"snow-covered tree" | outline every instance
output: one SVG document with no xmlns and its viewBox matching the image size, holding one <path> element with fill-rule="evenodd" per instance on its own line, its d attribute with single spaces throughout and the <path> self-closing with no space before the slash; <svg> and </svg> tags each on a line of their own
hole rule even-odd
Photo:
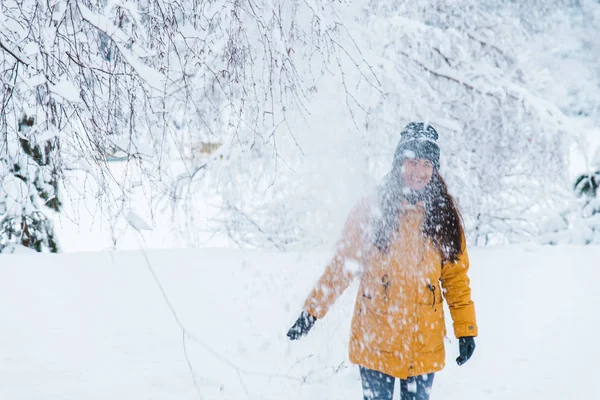
<svg viewBox="0 0 600 400">
<path fill-rule="evenodd" d="M 339 88 L 320 84 L 322 102 L 334 102 L 349 109 L 348 118 L 353 118 L 354 130 L 345 124 L 327 131 L 328 138 L 312 138 L 320 143 L 334 142 L 343 150 L 316 159 L 306 147 L 306 131 L 295 137 L 302 150 L 295 154 L 286 151 L 285 137 L 278 140 L 279 155 L 286 154 L 280 161 L 276 180 L 273 174 L 277 159 L 273 152 L 267 169 L 262 146 L 239 165 L 248 169 L 228 178 L 219 191 L 227 218 L 219 219 L 223 231 L 240 244 L 273 246 L 274 237 L 281 236 L 276 248 L 314 245 L 326 240 L 328 215 L 322 207 L 334 208 L 361 190 L 374 187 L 390 167 L 393 152 L 403 126 L 410 121 L 428 121 L 439 131 L 442 150 L 442 173 L 459 201 L 470 237 L 480 244 L 528 240 L 544 230 L 542 215 L 554 215 L 565 207 L 571 191 L 568 175 L 569 151 L 579 125 L 574 123 L 572 110 L 559 107 L 540 83 L 537 65 L 528 58 L 528 46 L 549 28 L 548 19 L 556 22 L 558 13 L 577 15 L 580 5 L 560 0 L 547 3 L 521 1 L 506 3 L 491 1 L 412 1 L 370 0 L 353 4 L 353 10 L 341 18 L 358 48 L 339 58 L 340 72 L 328 76 L 347 88 L 345 102 L 339 102 Z M 344 187 L 326 174 L 339 157 L 347 167 L 338 180 L 348 182 Z M 351 72 L 357 58 L 371 74 Z M 318 179 L 330 179 L 321 193 L 314 190 Z M 224 173 L 213 170 L 213 180 Z"/>
<path fill-rule="evenodd" d="M 34 119 L 36 128 L 26 140 L 42 145 L 49 136 L 54 142 L 58 179 L 75 171 L 87 171 L 100 189 L 95 197 L 109 205 L 129 191 L 127 187 L 114 190 L 114 180 L 105 164 L 106 158 L 117 152 L 143 170 L 154 190 L 178 196 L 170 187 L 169 177 L 184 185 L 200 177 L 206 160 L 199 162 L 194 157 L 183 164 L 172 161 L 202 143 L 219 147 L 223 159 L 252 148 L 259 142 L 273 144 L 278 136 L 286 133 L 286 107 L 303 108 L 314 83 L 311 74 L 319 75 L 340 48 L 337 38 L 344 35 L 336 14 L 337 4 L 324 0 L 311 1 L 263 0 L 255 1 L 237 0 L 185 1 L 175 3 L 161 0 L 55 1 L 47 3 L 32 0 L 2 2 L 0 16 L 1 78 L 3 83 L 1 132 L 5 143 L 19 143 L 19 122 L 23 116 Z M 24 209 L 33 212 L 38 207 L 29 203 Z M 11 162 L 7 161 L 5 175 L 11 171 Z M 8 150 L 5 145 L 3 158 L 8 160 Z"/>
<path fill-rule="evenodd" d="M 59 195 L 59 186 L 61 177 L 59 159 L 59 141 L 55 138 L 51 137 L 40 142 L 41 136 L 34 134 L 41 128 L 34 117 L 23 115 L 18 124 L 19 137 L 14 141 L 5 141 L 5 153 L 1 164 L 2 176 L 2 189 L 0 193 L 3 200 L 0 212 L 0 252 L 12 251 L 19 245 L 39 251 L 57 252 L 60 248 L 47 212 L 61 212 L 61 203 Z"/>
<path fill-rule="evenodd" d="M 19 120 L 33 118 L 36 128 L 24 136 L 32 146 L 53 142 L 52 158 L 57 182 L 83 170 L 95 181 L 94 198 L 108 205 L 112 219 L 126 211 L 130 188 L 106 168 L 106 160 L 116 155 L 141 175 L 143 189 L 153 192 L 149 199 L 163 198 L 160 206 L 175 211 L 174 220 L 187 235 L 203 228 L 224 235 L 237 244 L 287 249 L 314 246 L 329 237 L 333 212 L 342 214 L 354 197 L 374 186 L 388 169 L 400 129 L 411 120 L 429 121 L 440 133 L 443 173 L 460 202 L 470 236 L 479 244 L 522 240 L 540 233 L 540 214 L 549 215 L 564 209 L 569 186 L 567 171 L 569 144 L 581 125 L 573 122 L 580 114 L 592 118 L 598 111 L 597 91 L 582 84 L 598 77 L 592 66 L 599 47 L 588 39 L 589 56 L 585 51 L 585 37 L 596 37 L 600 6 L 592 1 L 507 2 L 466 0 L 455 1 L 361 0 L 353 2 L 266 0 L 224 0 L 169 2 L 161 0 L 55 1 L 3 1 L 0 16 L 1 77 L 3 85 L 0 133 L 16 152 L 3 147 L 3 177 L 12 175 L 12 158 L 28 156 L 20 141 Z M 546 32 L 556 39 L 567 26 L 578 40 L 567 51 L 583 67 L 585 79 L 567 84 L 556 69 L 549 73 L 541 69 L 543 57 L 557 62 L 560 57 L 541 39 Z M 314 99 L 338 115 L 318 116 L 319 106 L 310 105 Z M 36 204 L 25 210 L 41 210 Z"/>
<path fill-rule="evenodd" d="M 368 134 L 364 137 L 373 154 L 388 154 L 398 136 L 399 126 L 411 120 L 428 121 L 439 130 L 442 149 L 442 171 L 460 202 L 471 235 L 481 244 L 497 241 L 518 240 L 538 234 L 537 212 L 559 205 L 567 192 L 568 147 L 570 131 L 565 114 L 552 103 L 541 97 L 527 79 L 526 66 L 515 49 L 531 35 L 520 13 L 500 3 L 471 1 L 438 2 L 431 8 L 412 7 L 410 2 L 393 2 L 373 0 L 364 18 L 364 29 L 376 32 L 367 46 L 376 51 L 380 75 L 388 94 L 379 100 L 368 117 Z M 374 170 L 384 169 L 389 157 L 373 157 L 370 162 Z"/>
</svg>

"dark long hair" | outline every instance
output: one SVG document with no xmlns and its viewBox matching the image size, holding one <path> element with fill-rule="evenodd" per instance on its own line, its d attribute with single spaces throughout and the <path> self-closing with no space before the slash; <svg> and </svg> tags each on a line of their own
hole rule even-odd
<svg viewBox="0 0 600 400">
<path fill-rule="evenodd" d="M 431 239 L 435 247 L 440 253 L 444 261 L 455 262 L 463 247 L 463 228 L 461 215 L 452 196 L 448 192 L 447 185 L 435 167 L 431 180 L 425 189 L 420 192 L 413 192 L 406 186 L 398 171 L 392 171 L 384 180 L 379 190 L 380 206 L 380 216 L 376 219 L 374 229 L 374 244 L 382 252 L 387 253 L 392 235 L 398 230 L 400 214 L 403 200 L 416 205 L 420 200 L 425 202 L 425 218 L 422 229 L 423 235 Z"/>
</svg>

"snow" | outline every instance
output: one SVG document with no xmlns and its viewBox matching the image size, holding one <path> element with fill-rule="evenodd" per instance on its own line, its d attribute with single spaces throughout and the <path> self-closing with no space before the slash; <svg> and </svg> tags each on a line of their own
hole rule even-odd
<svg viewBox="0 0 600 400">
<path fill-rule="evenodd" d="M 129 210 L 127 214 L 126 219 L 129 224 L 130 225 L 135 229 L 139 231 L 140 230 L 152 230 L 152 229 L 151 225 L 147 222 L 133 210 Z"/>
<path fill-rule="evenodd" d="M 599 206 L 593 202 L 580 211 L 573 199 L 564 199 L 574 178 L 600 165 L 600 103 L 596 36 L 600 5 L 588 0 L 571 9 L 558 6 L 551 14 L 536 14 L 542 4 L 523 6 L 524 13 L 495 14 L 493 2 L 457 8 L 442 4 L 358 0 L 330 10 L 322 0 L 308 0 L 271 18 L 282 1 L 258 2 L 259 23 L 239 27 L 248 40 L 247 69 L 226 63 L 230 28 L 238 17 L 220 2 L 203 2 L 196 27 L 182 16 L 186 2 L 168 9 L 177 20 L 171 27 L 148 24 L 163 17 L 127 1 L 109 0 L 105 6 L 76 4 L 83 24 L 58 24 L 65 12 L 64 2 L 52 2 L 53 18 L 40 13 L 40 28 L 24 29 L 35 3 L 0 19 L 6 37 L 2 45 L 31 66 L 23 67 L 7 53 L 6 62 L 20 67 L 7 115 L 35 117 L 39 123 L 29 131 L 32 144 L 58 137 L 63 142 L 60 163 L 70 178 L 55 194 L 47 168 L 41 170 L 22 158 L 15 123 L 11 123 L 0 191 L 0 212 L 17 217 L 33 211 L 41 202 L 24 182 L 8 172 L 13 156 L 30 177 L 38 175 L 45 190 L 60 197 L 64 211 L 50 215 L 63 252 L 89 252 L 42 256 L 19 244 L 0 257 L 0 399 L 362 399 L 357 367 L 348 363 L 347 344 L 356 283 L 305 339 L 291 344 L 284 335 L 298 315 L 303 301 L 332 254 L 315 250 L 331 248 L 351 207 L 387 173 L 400 129 L 410 120 L 430 121 L 440 132 L 442 171 L 467 218 L 484 215 L 470 234 L 483 243 L 511 230 L 493 221 L 527 216 L 530 208 L 543 236 L 517 235 L 508 241 L 533 240 L 520 246 L 471 248 L 472 282 L 481 331 L 474 358 L 463 367 L 456 366 L 458 340 L 448 339 L 448 367 L 436 376 L 432 399 L 599 399 L 600 390 L 593 385 L 600 353 L 594 341 L 600 322 L 594 302 L 600 247 L 579 244 L 600 244 L 600 213 L 583 219 Z M 103 171 L 95 169 L 93 156 L 69 150 L 87 146 L 80 133 L 112 113 L 105 85 L 91 90 L 77 62 L 64 71 L 46 63 L 60 58 L 75 41 L 92 52 L 86 65 L 100 74 L 112 60 L 104 53 L 113 43 L 121 57 L 114 71 L 133 69 L 139 79 L 119 81 L 125 98 L 136 98 L 131 131 L 116 114 L 115 134 L 88 137 L 89 141 L 112 145 L 131 163 L 112 163 Z M 284 244 L 290 236 L 307 253 L 273 253 L 227 249 L 240 237 L 242 246 L 262 246 L 274 236 Z M 262 36 L 269 37 L 269 58 L 295 68 L 298 78 L 267 77 Z M 206 95 L 211 75 L 225 68 L 249 74 L 240 82 L 223 80 L 222 94 Z M 60 104 L 62 128 L 42 128 L 50 109 L 40 96 L 47 86 Z M 197 155 L 195 143 L 221 145 L 208 159 Z M 225 200 L 241 211 L 232 217 L 214 212 Z M 273 121 L 233 131 L 232 120 L 246 125 L 252 118 Z M 180 82 L 185 75 L 193 105 L 183 103 Z M 172 191 L 168 180 L 178 175 L 191 182 Z M 190 243 L 225 248 L 175 250 Z M 336 44 L 320 34 L 334 28 Z M 564 189 L 559 199 L 550 196 L 555 185 Z M 360 265 L 348 262 L 347 271 L 360 272 Z M 178 154 L 168 153 L 169 133 Z M 81 108 L 87 98 L 96 100 L 96 106 Z M 219 29 L 208 28 L 210 20 L 221 21 Z M 193 205 L 173 202 L 179 194 Z M 255 93 L 246 97 L 239 92 L 252 87 Z"/>
<path fill-rule="evenodd" d="M 358 369 L 347 360 L 348 335 L 356 283 L 341 297 L 324 320 L 318 321 L 308 336 L 297 342 L 289 342 L 284 334 L 300 312 L 302 302 L 329 259 L 330 253 L 273 253 L 224 249 L 197 249 L 57 254 L 17 254 L 0 256 L 0 313 L 3 322 L 0 331 L 0 398 L 13 400 L 36 399 L 172 399 L 362 399 Z M 600 350 L 595 344 L 600 323 L 594 300 L 600 272 L 596 260 L 600 259 L 600 246 L 534 246 L 471 248 L 471 279 L 480 330 L 475 356 L 461 368 L 455 364 L 458 342 L 452 337 L 447 342 L 447 368 L 436 375 L 431 400 L 496 399 L 550 400 L 600 398 L 600 390 L 595 383 Z M 182 326 L 187 334 L 184 348 Z"/>
<path fill-rule="evenodd" d="M 155 69 L 143 63 L 140 59 L 151 55 L 136 44 L 131 44 L 129 35 L 124 31 L 113 24 L 110 20 L 103 15 L 94 12 L 82 4 L 78 4 L 79 11 L 84 19 L 104 33 L 107 34 L 118 48 L 120 53 L 126 61 L 149 86 L 157 90 L 161 91 L 166 80 L 164 75 Z M 126 8 L 131 12 L 133 10 L 130 6 Z"/>
<path fill-rule="evenodd" d="M 73 103 L 76 103 L 80 101 L 79 92 L 77 88 L 70 82 L 64 77 L 55 85 L 50 86 L 50 90 L 64 99 Z"/>
<path fill-rule="evenodd" d="M 25 85 L 32 87 L 44 84 L 48 81 L 47 80 L 45 76 L 41 74 L 37 74 L 33 76 L 24 80 Z"/>
<path fill-rule="evenodd" d="M 29 189 L 27 185 L 23 180 L 11 175 L 4 178 L 0 184 L 0 198 L 3 199 L 2 204 L 3 204 L 2 208 L 14 215 L 21 215 L 23 207 L 28 203 L 23 200 L 29 195 Z"/>
<path fill-rule="evenodd" d="M 600 168 L 600 145 L 598 145 L 594 153 L 591 161 L 591 165 L 596 168 Z"/>
<path fill-rule="evenodd" d="M 134 138 L 117 138 L 115 137 L 108 140 L 118 149 L 127 154 L 131 154 L 135 152 L 140 155 L 148 156 L 153 154 L 152 148 L 147 144 L 146 144 L 141 141 Z"/>
<path fill-rule="evenodd" d="M 46 141 L 56 138 L 60 138 L 60 139 L 64 138 L 64 135 L 53 126 L 50 126 L 49 129 L 44 132 L 40 132 L 36 134 L 35 138 L 38 144 L 39 143 L 43 143 Z"/>
</svg>

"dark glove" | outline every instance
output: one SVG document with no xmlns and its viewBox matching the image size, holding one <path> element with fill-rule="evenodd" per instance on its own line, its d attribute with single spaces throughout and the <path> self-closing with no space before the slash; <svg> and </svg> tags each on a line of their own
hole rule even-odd
<svg viewBox="0 0 600 400">
<path fill-rule="evenodd" d="M 460 366 L 467 362 L 471 357 L 475 349 L 475 344 L 474 337 L 468 336 L 464 337 L 459 337 L 459 351 L 460 355 L 456 360 L 457 364 Z"/>
<path fill-rule="evenodd" d="M 297 340 L 308 333 L 316 321 L 317 319 L 313 316 L 305 311 L 303 311 L 292 327 L 288 331 L 287 335 L 290 340 Z"/>
</svg>

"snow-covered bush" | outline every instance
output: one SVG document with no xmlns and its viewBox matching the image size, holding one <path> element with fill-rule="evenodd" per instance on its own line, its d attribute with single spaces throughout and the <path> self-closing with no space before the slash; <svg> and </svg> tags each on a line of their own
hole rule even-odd
<svg viewBox="0 0 600 400">
<path fill-rule="evenodd" d="M 34 117 L 23 115 L 18 126 L 19 137 L 14 141 L 6 142 L 6 152 L 7 158 L 3 158 L 0 167 L 2 182 L 0 189 L 0 197 L 3 201 L 0 210 L 0 252 L 11 252 L 19 245 L 39 251 L 57 252 L 59 248 L 52 224 L 48 217 L 47 213 L 52 211 L 59 212 L 62 206 L 59 195 L 60 172 L 58 139 L 50 137 L 40 142 L 41 136 L 35 134 L 40 127 Z"/>
<path fill-rule="evenodd" d="M 573 202 L 558 216 L 553 216 L 545 221 L 543 232 L 538 241 L 545 244 L 558 244 L 562 243 L 579 244 L 600 244 L 600 145 L 596 151 L 591 161 L 593 172 L 581 174 L 576 178 L 573 187 Z"/>
<path fill-rule="evenodd" d="M 573 228 L 574 230 L 571 242 L 579 244 L 600 244 L 600 146 L 599 146 L 593 161 L 595 169 L 592 173 L 584 174 L 580 175 L 575 182 L 574 187 L 574 191 L 578 199 L 578 203 L 580 206 Z"/>
</svg>

